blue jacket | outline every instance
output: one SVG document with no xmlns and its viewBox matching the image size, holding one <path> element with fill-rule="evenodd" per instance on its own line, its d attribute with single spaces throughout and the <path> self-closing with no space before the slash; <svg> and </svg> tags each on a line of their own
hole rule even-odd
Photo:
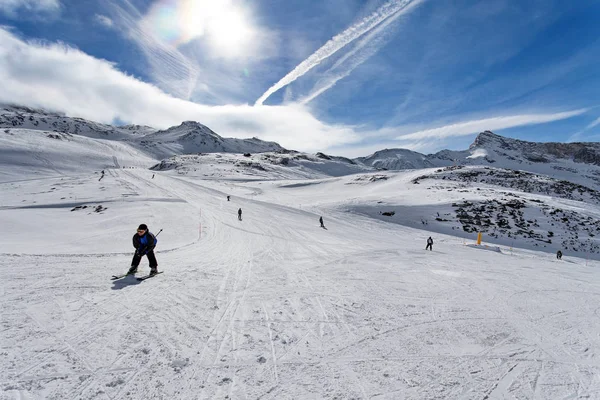
<svg viewBox="0 0 600 400">
<path fill-rule="evenodd" d="M 157 244 L 157 240 L 155 236 L 150 231 L 146 231 L 144 235 L 140 236 L 136 233 L 133 237 L 133 244 L 134 248 L 136 248 L 138 252 L 142 253 L 146 253 L 153 250 Z"/>
</svg>

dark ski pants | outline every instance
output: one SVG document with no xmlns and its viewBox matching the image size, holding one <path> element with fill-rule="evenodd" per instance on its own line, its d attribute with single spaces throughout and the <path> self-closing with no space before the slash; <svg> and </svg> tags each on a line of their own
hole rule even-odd
<svg viewBox="0 0 600 400">
<path fill-rule="evenodd" d="M 433 251 L 432 250 L 432 244 L 427 244 L 426 249 L 427 250 Z"/>
<path fill-rule="evenodd" d="M 154 268 L 158 266 L 156 258 L 154 254 L 153 250 L 146 252 L 146 255 L 148 259 L 150 268 Z M 136 253 L 135 253 L 133 257 L 131 266 L 134 267 L 138 267 L 143 256 Z"/>
</svg>

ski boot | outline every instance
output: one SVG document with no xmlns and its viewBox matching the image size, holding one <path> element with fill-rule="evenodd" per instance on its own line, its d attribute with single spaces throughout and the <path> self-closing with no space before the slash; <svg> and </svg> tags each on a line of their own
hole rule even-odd
<svg viewBox="0 0 600 400">
<path fill-rule="evenodd" d="M 155 267 L 151 267 L 150 274 L 148 275 L 152 276 L 156 275 L 158 272 L 157 266 Z"/>
<path fill-rule="evenodd" d="M 132 275 L 136 273 L 137 273 L 137 266 L 133 266 L 128 270 L 127 275 Z"/>
</svg>

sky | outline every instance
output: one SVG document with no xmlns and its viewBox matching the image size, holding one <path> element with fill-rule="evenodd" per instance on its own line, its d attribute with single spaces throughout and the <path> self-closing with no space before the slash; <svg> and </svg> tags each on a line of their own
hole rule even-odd
<svg viewBox="0 0 600 400">
<path fill-rule="evenodd" d="M 286 148 L 354 157 L 365 156 L 383 148 L 406 148 L 425 153 L 445 149 L 465 149 L 482 130 L 529 141 L 597 141 L 600 136 L 600 23 L 600 0 L 561 1 L 557 0 L 459 0 L 451 2 L 436 0 L 328 0 L 324 1 L 284 0 L 108 0 L 100 2 L 73 0 L 0 0 L 0 102 L 45 108 L 96 121 L 117 124 L 134 123 L 166 128 L 186 120 L 200 121 L 224 137 L 254 137 L 276 141 Z"/>
</svg>

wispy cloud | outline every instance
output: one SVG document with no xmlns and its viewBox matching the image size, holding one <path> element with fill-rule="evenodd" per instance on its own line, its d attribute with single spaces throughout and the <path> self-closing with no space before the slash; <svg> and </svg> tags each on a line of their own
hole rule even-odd
<svg viewBox="0 0 600 400">
<path fill-rule="evenodd" d="M 593 128 L 599 125 L 600 125 L 600 117 L 598 118 L 587 126 L 586 126 L 585 130 L 588 130 Z"/>
<path fill-rule="evenodd" d="M 520 126 L 540 124 L 566 119 L 583 114 L 589 110 L 587 108 L 570 111 L 550 114 L 528 114 L 497 117 L 461 122 L 435 128 L 422 130 L 402 135 L 396 137 L 397 140 L 416 140 L 428 138 L 443 138 L 469 135 L 481 132 L 485 130 L 491 130 L 495 131 Z"/>
<path fill-rule="evenodd" d="M 262 139 L 276 141 L 289 148 L 310 151 L 322 150 L 337 144 L 351 143 L 359 140 L 359 136 L 351 126 L 327 124 L 314 117 L 307 108 L 300 105 L 254 107 L 249 105 L 208 106 L 187 101 L 170 96 L 154 86 L 124 74 L 107 61 L 94 58 L 78 50 L 59 44 L 48 45 L 37 42 L 26 42 L 0 27 L 0 81 L 3 85 L 0 95 L 0 103 L 15 103 L 65 112 L 70 115 L 106 123 L 110 123 L 116 119 L 130 123 L 145 124 L 163 128 L 178 124 L 185 120 L 195 120 L 207 125 L 220 134 L 231 137 L 258 137 Z"/>
<path fill-rule="evenodd" d="M 40 12 L 49 13 L 59 12 L 61 5 L 59 0 L 0 0 L 0 11 L 12 18 L 16 16 L 19 10 L 24 10 L 30 12 Z"/>
<path fill-rule="evenodd" d="M 367 33 L 388 19 L 403 10 L 411 4 L 412 0 L 403 0 L 399 1 L 391 1 L 383 5 L 373 13 L 332 38 L 314 53 L 296 67 L 279 81 L 271 87 L 261 96 L 256 100 L 255 105 L 261 105 L 273 94 L 301 77 L 340 50 L 354 41 Z M 323 93 L 327 84 L 324 84 L 321 89 L 317 89 L 314 93 Z M 338 74 L 342 76 L 338 80 L 348 75 L 349 71 Z M 336 83 L 334 78 L 333 80 L 329 87 Z M 359 49 L 363 47 L 367 43 L 364 43 Z"/>
<path fill-rule="evenodd" d="M 382 48 L 390 39 L 393 33 L 390 27 L 400 16 L 404 15 L 424 0 L 416 0 L 403 9 L 398 11 L 361 38 L 353 49 L 336 61 L 336 63 L 324 73 L 324 77 L 319 80 L 308 95 L 302 98 L 299 102 L 305 104 L 311 101 L 334 86 L 338 81 L 348 76 L 355 69 L 370 58 Z"/>
<path fill-rule="evenodd" d="M 196 64 L 189 59 L 174 47 L 161 41 L 154 35 L 152 27 L 144 23 L 143 16 L 129 0 L 123 0 L 118 2 L 110 2 L 113 17 L 113 23 L 132 40 L 137 43 L 146 56 L 151 68 L 151 75 L 158 86 L 165 91 L 180 98 L 189 99 L 194 91 L 200 71 Z"/>
<path fill-rule="evenodd" d="M 96 14 L 94 18 L 96 22 L 108 28 L 112 28 L 114 24 L 112 20 L 108 17 L 104 15 L 98 14 Z"/>
<path fill-rule="evenodd" d="M 568 139 L 569 142 L 573 142 L 582 140 L 582 136 L 583 137 L 585 133 L 599 125 L 600 125 L 600 117 L 599 117 L 584 128 L 571 135 Z M 598 136 L 599 135 L 593 135 L 592 137 L 588 137 L 587 140 L 596 140 Z"/>
</svg>

